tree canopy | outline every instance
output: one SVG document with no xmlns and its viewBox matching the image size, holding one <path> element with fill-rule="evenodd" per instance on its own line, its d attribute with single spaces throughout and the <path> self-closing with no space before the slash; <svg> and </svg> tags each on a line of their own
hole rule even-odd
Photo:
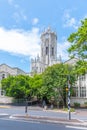
<svg viewBox="0 0 87 130">
<path fill-rule="evenodd" d="M 87 71 L 87 61 L 80 60 L 78 61 L 77 61 L 76 65 L 74 67 L 74 74 L 79 75 L 77 76 L 81 75 L 84 75 Z"/>
<path fill-rule="evenodd" d="M 2 88 L 6 91 L 6 95 L 9 96 L 11 96 L 17 98 L 23 98 L 28 97 L 28 96 L 30 93 L 30 89 L 29 80 L 30 80 L 29 76 L 19 75 L 14 77 L 13 76 L 9 76 L 9 77 L 2 80 Z"/>
<path fill-rule="evenodd" d="M 81 21 L 81 25 L 78 29 L 77 32 L 73 33 L 68 37 L 68 41 L 71 42 L 71 45 L 69 49 L 68 48 L 68 52 L 72 55 L 70 56 L 75 56 L 81 59 L 87 59 L 87 19 L 83 19 L 85 20 Z"/>
<path fill-rule="evenodd" d="M 43 84 L 42 79 L 42 74 L 35 74 L 34 76 L 30 78 L 29 85 L 30 83 L 31 93 L 32 97 L 37 96 L 35 97 L 40 98 L 40 90 Z"/>
<path fill-rule="evenodd" d="M 75 80 L 74 81 L 75 76 L 73 75 L 72 74 L 72 67 L 66 64 L 55 64 L 55 65 L 48 67 L 43 74 L 43 84 L 42 88 L 41 88 L 44 95 L 45 96 L 50 100 L 53 98 L 54 98 L 56 102 L 62 100 L 63 102 L 64 103 L 65 103 L 66 97 L 66 89 L 68 86 L 67 82 L 69 74 L 70 76 L 71 74 L 70 78 L 72 83 L 73 84 Z"/>
<path fill-rule="evenodd" d="M 71 80 L 72 83 L 72 80 L 74 84 L 74 78 L 72 78 L 73 76 L 70 74 L 72 74 L 72 67 L 68 65 L 64 64 L 56 64 L 47 68 L 46 69 L 43 74 L 36 74 L 32 77 L 21 75 L 15 76 L 9 76 L 9 77 L 2 80 L 2 88 L 6 91 L 6 95 L 9 96 L 11 96 L 17 99 L 28 97 L 32 99 L 35 97 L 37 97 L 37 99 L 46 99 L 51 103 L 53 100 L 53 98 L 55 102 L 62 100 L 64 102 L 65 102 L 66 96 L 66 87 L 68 87 L 67 82 L 68 75 L 70 75 L 71 75 Z"/>
</svg>

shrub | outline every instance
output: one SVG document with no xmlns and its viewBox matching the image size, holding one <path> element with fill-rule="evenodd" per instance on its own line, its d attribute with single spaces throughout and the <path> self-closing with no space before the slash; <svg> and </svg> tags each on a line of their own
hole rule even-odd
<svg viewBox="0 0 87 130">
<path fill-rule="evenodd" d="M 75 109 L 74 108 L 70 108 L 70 112 L 75 112 Z M 63 108 L 64 111 L 68 111 L 68 108 Z"/>
<path fill-rule="evenodd" d="M 84 105 L 87 106 L 87 102 L 84 102 Z"/>
<path fill-rule="evenodd" d="M 80 107 L 80 103 L 76 102 L 74 103 L 74 107 L 78 107 L 76 108 Z"/>
</svg>

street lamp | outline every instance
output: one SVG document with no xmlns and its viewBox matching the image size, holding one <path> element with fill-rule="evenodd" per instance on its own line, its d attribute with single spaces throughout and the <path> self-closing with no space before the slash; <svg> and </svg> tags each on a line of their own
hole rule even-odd
<svg viewBox="0 0 87 130">
<path fill-rule="evenodd" d="M 25 108 L 26 118 L 28 115 L 28 102 L 26 97 L 25 101 L 26 100 Z"/>
<path fill-rule="evenodd" d="M 70 121 L 71 119 L 71 113 L 70 108 L 71 110 L 70 105 L 70 87 L 71 89 L 70 80 L 70 74 L 67 74 L 63 75 L 60 76 L 66 76 L 67 78 L 68 89 L 67 87 L 66 90 L 68 93 L 68 97 L 67 95 L 68 100 L 68 104 L 67 102 L 68 106 L 69 118 Z"/>
<path fill-rule="evenodd" d="M 71 116 L 70 107 L 70 75 L 68 75 L 68 106 L 69 116 L 69 120 L 71 120 Z"/>
</svg>

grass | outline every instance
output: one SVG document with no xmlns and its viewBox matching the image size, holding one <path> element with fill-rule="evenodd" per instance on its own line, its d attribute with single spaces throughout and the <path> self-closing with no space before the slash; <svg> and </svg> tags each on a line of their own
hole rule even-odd
<svg viewBox="0 0 87 130">
<path fill-rule="evenodd" d="M 70 108 L 70 112 L 75 112 L 75 109 L 74 108 Z M 63 111 L 68 111 L 68 108 L 63 108 Z"/>
</svg>

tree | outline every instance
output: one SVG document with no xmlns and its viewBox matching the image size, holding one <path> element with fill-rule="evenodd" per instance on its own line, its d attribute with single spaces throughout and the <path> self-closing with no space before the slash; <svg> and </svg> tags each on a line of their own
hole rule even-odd
<svg viewBox="0 0 87 130">
<path fill-rule="evenodd" d="M 71 42 L 71 46 L 68 50 L 68 52 L 72 55 L 70 56 L 75 56 L 80 58 L 83 59 L 87 59 L 87 19 L 83 19 L 85 20 L 81 21 L 81 26 L 78 28 L 77 32 L 73 33 L 69 36 L 68 41 Z"/>
<path fill-rule="evenodd" d="M 57 103 L 57 101 L 62 100 L 64 104 L 65 105 L 66 105 L 66 101 L 65 103 L 66 98 L 66 94 L 67 80 L 68 75 L 70 75 L 71 75 L 71 83 L 73 84 L 74 82 L 74 76 L 72 76 L 71 73 L 72 75 L 72 67 L 68 65 L 62 64 L 56 64 L 52 66 L 47 68 L 43 74 L 43 85 L 40 91 L 41 91 L 43 96 L 46 97 L 47 97 L 48 100 L 51 101 L 49 100 L 54 99 Z M 68 69 L 70 68 L 71 70 Z"/>
<path fill-rule="evenodd" d="M 20 75 L 13 77 L 14 76 L 9 76 L 9 77 L 2 80 L 2 88 L 6 91 L 6 95 L 8 96 L 11 96 L 15 98 L 24 98 L 29 96 L 30 92 L 30 87 L 29 83 L 30 77 L 29 76 Z"/>
<path fill-rule="evenodd" d="M 80 61 L 77 61 L 76 65 L 74 67 L 74 74 L 78 76 L 80 75 L 84 75 L 87 71 L 87 62 L 82 60 L 78 60 Z"/>
<path fill-rule="evenodd" d="M 40 94 L 40 90 L 42 86 L 42 74 L 35 74 L 32 78 L 31 76 L 29 83 L 30 83 L 31 95 L 33 97 L 37 96 L 35 97 L 39 98 L 41 97 Z"/>
<path fill-rule="evenodd" d="M 2 88 L 6 91 L 6 95 L 9 96 L 13 97 L 17 99 L 18 97 L 18 99 L 21 98 L 28 98 L 30 101 L 30 99 L 35 97 L 35 95 L 38 99 L 41 98 L 40 91 L 41 86 L 42 88 L 42 74 L 36 74 L 32 77 L 27 76 L 23 75 L 19 75 L 14 77 L 15 76 L 10 76 L 2 80 Z"/>
<path fill-rule="evenodd" d="M 85 20 L 81 21 L 81 25 L 78 29 L 77 32 L 73 33 L 69 36 L 68 41 L 71 42 L 71 45 L 69 49 L 68 50 L 68 51 L 72 58 L 73 57 L 78 57 L 79 59 L 80 60 L 76 63 L 75 68 L 75 72 L 74 70 L 75 74 L 79 75 L 80 74 L 85 74 L 87 71 L 87 60 L 86 62 L 87 56 L 87 19 L 83 19 Z"/>
</svg>

